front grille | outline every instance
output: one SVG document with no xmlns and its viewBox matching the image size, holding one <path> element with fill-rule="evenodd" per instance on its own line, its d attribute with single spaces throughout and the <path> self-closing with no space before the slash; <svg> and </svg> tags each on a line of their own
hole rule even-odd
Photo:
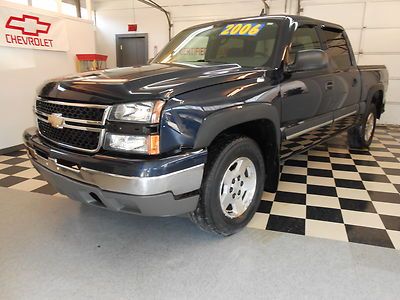
<svg viewBox="0 0 400 300">
<path fill-rule="evenodd" d="M 91 107 L 83 106 L 77 106 L 68 103 L 64 104 L 58 103 L 59 102 L 44 101 L 40 99 L 37 99 L 36 104 L 36 110 L 43 113 L 47 114 L 58 113 L 62 114 L 63 117 L 75 119 L 94 121 L 102 121 L 104 113 L 104 108 Z"/>
<path fill-rule="evenodd" d="M 53 127 L 48 123 L 38 119 L 38 123 L 40 134 L 46 138 L 54 142 L 59 143 L 77 148 L 93 151 L 97 149 L 99 142 L 100 132 L 85 131 L 67 128 L 58 129 Z"/>
<path fill-rule="evenodd" d="M 50 141 L 57 144 L 61 147 L 92 153 L 100 149 L 103 138 L 105 122 L 105 116 L 109 107 L 107 106 L 88 104 L 75 104 L 66 102 L 38 99 L 36 102 L 36 110 L 39 132 L 41 136 Z M 63 118 L 61 125 L 59 124 L 52 126 L 49 116 L 56 114 L 53 118 Z"/>
</svg>

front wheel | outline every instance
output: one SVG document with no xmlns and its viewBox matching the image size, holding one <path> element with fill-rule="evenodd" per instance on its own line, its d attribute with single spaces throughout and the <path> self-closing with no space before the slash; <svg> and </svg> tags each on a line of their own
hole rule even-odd
<svg viewBox="0 0 400 300">
<path fill-rule="evenodd" d="M 359 149 L 362 148 L 367 148 L 371 145 L 373 138 L 376 126 L 376 105 L 371 104 L 366 117 L 363 121 L 362 124 L 352 128 L 348 130 L 348 142 L 350 147 Z"/>
<path fill-rule="evenodd" d="M 235 233 L 247 225 L 256 212 L 260 202 L 263 190 L 265 179 L 265 171 L 263 157 L 260 149 L 256 142 L 248 137 L 240 136 L 226 136 L 217 141 L 209 150 L 209 160 L 206 166 L 202 187 L 200 193 L 200 200 L 198 206 L 195 211 L 190 214 L 191 220 L 197 225 L 204 230 L 213 232 L 227 236 Z"/>
</svg>

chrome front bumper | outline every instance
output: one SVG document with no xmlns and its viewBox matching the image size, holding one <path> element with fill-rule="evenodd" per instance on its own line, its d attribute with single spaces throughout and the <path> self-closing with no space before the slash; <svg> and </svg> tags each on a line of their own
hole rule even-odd
<svg viewBox="0 0 400 300">
<path fill-rule="evenodd" d="M 31 160 L 55 173 L 69 178 L 75 180 L 99 187 L 103 190 L 128 194 L 138 195 L 142 196 L 160 194 L 166 192 L 171 192 L 175 195 L 180 195 L 200 189 L 204 168 L 204 164 L 199 165 L 179 171 L 160 176 L 150 177 L 131 177 L 107 173 L 82 167 L 77 169 L 60 164 L 57 159 L 49 158 L 45 158 L 39 155 L 34 149 L 30 148 L 27 154 Z"/>
<path fill-rule="evenodd" d="M 201 186 L 204 168 L 204 163 L 180 170 L 157 176 L 127 176 L 105 172 L 81 166 L 65 165 L 64 160 L 44 155 L 41 150 L 36 151 L 32 142 L 25 141 L 29 157 L 33 165 L 42 175 L 58 192 L 81 202 L 113 210 L 150 216 L 169 216 L 178 215 L 190 212 L 196 209 L 199 197 L 198 191 Z"/>
</svg>

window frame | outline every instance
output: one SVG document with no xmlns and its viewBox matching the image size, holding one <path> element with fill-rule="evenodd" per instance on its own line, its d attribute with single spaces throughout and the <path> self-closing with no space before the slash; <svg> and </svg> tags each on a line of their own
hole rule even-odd
<svg viewBox="0 0 400 300">
<path fill-rule="evenodd" d="M 328 45 L 327 39 L 325 33 L 324 35 L 324 31 L 330 31 L 337 32 L 342 34 L 348 50 L 350 65 L 345 68 L 343 68 L 339 66 L 334 70 L 337 72 L 341 72 L 346 71 L 356 66 L 356 61 L 355 63 L 354 55 L 350 42 L 346 33 L 344 29 L 330 26 L 322 25 L 319 29 L 321 41 L 322 41 L 324 49 L 323 50 L 328 54 L 329 58 L 329 63 L 332 67 L 332 64 L 333 56 L 329 54 L 328 50 L 330 49 Z"/>
</svg>

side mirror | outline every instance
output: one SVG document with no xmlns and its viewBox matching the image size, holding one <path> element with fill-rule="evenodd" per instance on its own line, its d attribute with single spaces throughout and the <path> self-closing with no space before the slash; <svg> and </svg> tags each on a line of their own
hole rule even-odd
<svg viewBox="0 0 400 300">
<path fill-rule="evenodd" d="M 287 67 L 289 72 L 304 71 L 308 71 L 322 69 L 327 68 L 329 63 L 329 58 L 326 52 L 322 50 L 312 49 L 314 50 L 302 50 L 298 52 L 295 58 L 295 62 Z"/>
</svg>

